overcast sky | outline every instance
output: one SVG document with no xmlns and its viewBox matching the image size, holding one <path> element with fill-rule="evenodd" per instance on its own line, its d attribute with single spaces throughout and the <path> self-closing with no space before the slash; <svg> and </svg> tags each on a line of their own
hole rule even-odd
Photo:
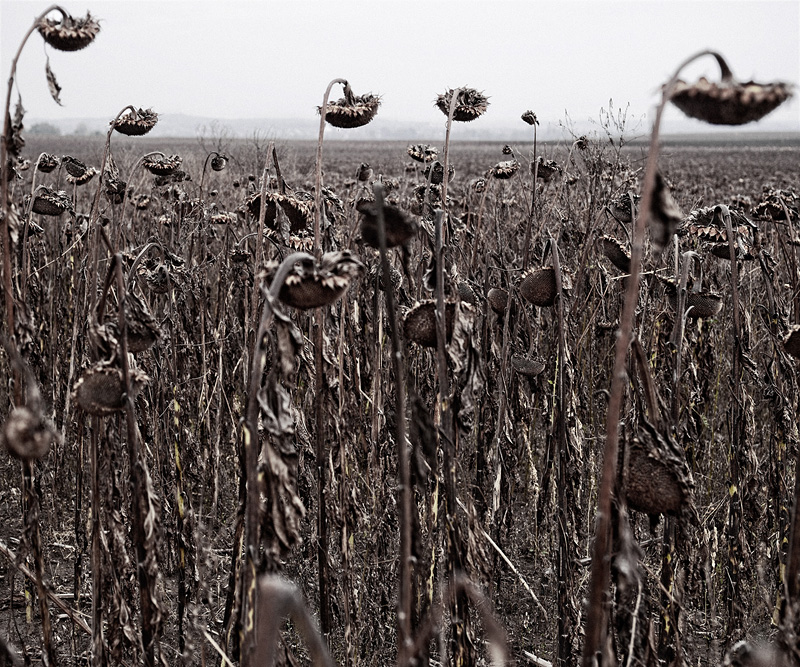
<svg viewBox="0 0 800 667">
<path fill-rule="evenodd" d="M 44 48 L 38 33 L 31 36 L 18 65 L 18 87 L 30 118 L 112 117 L 127 104 L 150 108 L 162 114 L 182 113 L 223 119 L 313 117 L 330 79 L 347 78 L 357 94 L 372 92 L 383 97 L 378 117 L 436 123 L 441 117 L 432 100 L 447 88 L 467 85 L 490 96 L 490 108 L 481 122 L 503 125 L 518 123 L 521 112 L 532 108 L 542 121 L 559 122 L 567 111 L 573 120 L 597 118 L 601 108 L 630 106 L 629 116 L 641 119 L 657 103 L 659 87 L 683 59 L 700 49 L 720 50 L 739 80 L 800 82 L 800 0 L 546 0 L 284 0 L 105 1 L 64 0 L 64 7 L 76 16 L 91 11 L 103 25 L 96 41 L 81 52 L 66 53 Z M 21 38 L 46 2 L 0 0 L 0 49 L 3 82 Z M 44 73 L 46 54 L 62 88 L 60 108 L 48 96 Z M 684 78 L 719 77 L 715 60 L 706 57 L 685 71 Z M 772 116 L 800 131 L 800 104 L 795 98 Z"/>
</svg>

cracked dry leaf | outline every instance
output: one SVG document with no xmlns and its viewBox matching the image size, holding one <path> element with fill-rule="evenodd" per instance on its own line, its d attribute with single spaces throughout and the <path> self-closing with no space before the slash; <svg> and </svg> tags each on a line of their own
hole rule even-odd
<svg viewBox="0 0 800 667">
<path fill-rule="evenodd" d="M 50 66 L 49 57 L 46 62 L 46 76 L 50 95 L 59 106 L 63 106 L 63 105 L 60 99 L 60 93 L 62 89 L 57 80 Z"/>
</svg>

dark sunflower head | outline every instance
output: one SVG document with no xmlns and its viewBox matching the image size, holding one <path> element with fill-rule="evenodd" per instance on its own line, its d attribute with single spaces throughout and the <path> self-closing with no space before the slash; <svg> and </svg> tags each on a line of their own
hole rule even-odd
<svg viewBox="0 0 800 667">
<path fill-rule="evenodd" d="M 56 442 L 60 439 L 58 434 L 53 427 L 38 411 L 25 406 L 20 406 L 13 409 L 0 429 L 0 441 L 13 457 L 23 460 L 35 460 L 44 458 L 49 451 L 52 443 Z"/>
<path fill-rule="evenodd" d="M 62 165 L 69 175 L 76 178 L 80 177 L 85 173 L 88 168 L 87 165 L 80 160 L 71 156 L 67 155 L 61 157 Z"/>
<path fill-rule="evenodd" d="M 508 179 L 515 175 L 519 170 L 519 164 L 516 160 L 500 161 L 489 170 L 489 174 L 494 178 L 503 180 Z"/>
<path fill-rule="evenodd" d="M 182 165 L 182 158 L 176 154 L 168 157 L 162 154 L 157 153 L 146 156 L 143 160 L 143 166 L 152 174 L 158 176 L 170 176 Z"/>
<path fill-rule="evenodd" d="M 524 275 L 519 285 L 520 294 L 529 302 L 537 306 L 542 307 L 552 306 L 555 302 L 557 292 L 556 288 L 555 273 L 553 266 L 543 267 L 544 268 L 529 269 Z"/>
<path fill-rule="evenodd" d="M 723 58 L 718 54 L 712 53 L 717 60 L 721 70 L 721 80 L 717 83 L 702 77 L 695 83 L 687 83 L 681 80 L 676 81 L 670 93 L 670 101 L 688 116 L 716 125 L 741 125 L 759 120 L 778 107 L 792 95 L 791 85 L 782 82 L 760 83 L 752 81 L 740 82 L 735 79 Z"/>
<path fill-rule="evenodd" d="M 438 95 L 435 104 L 446 116 L 449 116 L 451 103 L 455 95 L 455 106 L 453 114 L 453 120 L 464 122 L 468 122 L 477 119 L 486 112 L 489 104 L 488 99 L 483 93 L 471 88 L 464 87 L 457 89 L 448 89 L 445 93 Z"/>
<path fill-rule="evenodd" d="M 67 175 L 67 181 L 75 185 L 81 186 L 86 184 L 90 182 L 99 172 L 97 168 L 93 167 L 89 167 L 79 176 Z"/>
<path fill-rule="evenodd" d="M 56 156 L 45 153 L 42 153 L 39 157 L 36 164 L 36 169 L 43 173 L 49 173 L 55 170 L 59 164 L 59 160 Z"/>
<path fill-rule="evenodd" d="M 136 109 L 133 107 L 129 107 L 126 112 L 114 121 L 113 126 L 116 131 L 129 136 L 141 136 L 146 134 L 151 131 L 158 121 L 158 114 L 150 109 Z"/>
<path fill-rule="evenodd" d="M 211 160 L 210 164 L 213 171 L 219 172 L 224 170 L 226 167 L 229 159 L 226 155 L 222 154 L 216 154 Z"/>
<path fill-rule="evenodd" d="M 106 361 L 101 361 L 85 370 L 73 388 L 72 399 L 81 410 L 93 415 L 106 416 L 124 410 L 127 397 L 133 399 L 150 380 L 147 375 L 133 368 L 129 372 L 130 391 L 126 392 L 122 371 L 116 364 Z"/>
<path fill-rule="evenodd" d="M 296 262 L 291 271 L 286 277 L 278 293 L 280 300 L 287 305 L 301 310 L 305 310 L 330 305 L 342 297 L 350 285 L 352 280 L 363 271 L 364 265 L 349 251 L 345 251 L 325 253 L 318 262 L 311 256 Z M 278 269 L 278 264 L 274 262 L 267 266 L 267 280 L 271 281 Z"/>
<path fill-rule="evenodd" d="M 397 207 L 384 204 L 383 211 L 387 248 L 403 245 L 413 237 L 417 229 L 416 225 Z M 373 248 L 379 248 L 378 227 L 378 216 L 379 210 L 377 202 L 361 202 L 356 207 L 361 215 L 360 225 L 362 241 Z"/>
<path fill-rule="evenodd" d="M 45 216 L 56 217 L 67 211 L 74 211 L 71 198 L 65 191 L 60 191 L 52 190 L 44 186 L 39 186 L 34 193 L 32 208 L 32 212 Z"/>
<path fill-rule="evenodd" d="M 417 305 L 406 313 L 402 325 L 404 337 L 422 347 L 436 347 L 437 343 L 436 322 L 436 301 L 428 300 Z M 445 305 L 445 332 L 446 342 L 450 342 L 453 333 L 456 310 L 456 304 L 448 301 Z"/>
<path fill-rule="evenodd" d="M 36 26 L 45 41 L 54 48 L 63 51 L 75 51 L 83 49 L 94 40 L 100 29 L 99 22 L 88 13 L 85 18 L 75 18 L 56 7 L 61 14 L 61 20 L 46 18 L 41 19 Z"/>
<path fill-rule="evenodd" d="M 368 124 L 376 115 L 380 102 L 380 97 L 370 93 L 358 96 L 353 93 L 349 83 L 344 84 L 344 97 L 334 102 L 328 102 L 325 109 L 325 120 L 334 127 L 345 128 L 356 128 Z M 322 108 L 318 106 L 318 112 L 323 113 Z"/>
<path fill-rule="evenodd" d="M 407 149 L 407 152 L 410 157 L 417 162 L 428 163 L 436 159 L 438 155 L 438 149 L 432 146 L 425 144 L 418 144 L 414 145 L 410 145 Z"/>
</svg>

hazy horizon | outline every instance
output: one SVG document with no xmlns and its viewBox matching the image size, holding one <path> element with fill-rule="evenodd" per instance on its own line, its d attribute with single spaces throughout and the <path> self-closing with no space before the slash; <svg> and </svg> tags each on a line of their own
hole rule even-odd
<svg viewBox="0 0 800 667">
<path fill-rule="evenodd" d="M 628 119 L 647 132 L 660 87 L 681 61 L 696 51 L 712 48 L 722 53 L 739 80 L 800 82 L 800 0 L 572 0 L 559 3 L 513 0 L 484 2 L 366 0 L 208 2 L 107 0 L 67 4 L 66 8 L 78 17 L 90 10 L 103 26 L 95 42 L 81 52 L 65 53 L 43 46 L 38 34 L 32 35 L 18 63 L 17 89 L 30 119 L 111 118 L 127 104 L 157 110 L 164 118 L 181 114 L 231 121 L 238 119 L 314 119 L 328 81 L 346 77 L 357 94 L 372 92 L 383 97 L 374 125 L 389 123 L 443 123 L 443 116 L 433 103 L 437 94 L 464 84 L 485 92 L 491 100 L 487 114 L 470 126 L 513 127 L 527 108 L 535 111 L 544 127 L 569 120 L 580 123 L 599 118 L 600 110 L 627 110 Z M 2 71 L 7 73 L 19 42 L 45 4 L 24 0 L 4 0 L 0 6 Z M 777 128 L 800 131 L 800 105 L 794 98 L 750 130 Z M 714 58 L 705 57 L 685 70 L 683 78 L 719 78 Z M 49 97 L 44 72 L 47 57 L 62 89 L 62 108 Z M 687 127 L 678 110 L 670 108 L 665 114 L 665 129 L 678 122 Z M 686 122 L 705 133 L 711 128 L 697 121 Z M 332 98 L 341 96 L 341 86 L 333 87 Z"/>
</svg>

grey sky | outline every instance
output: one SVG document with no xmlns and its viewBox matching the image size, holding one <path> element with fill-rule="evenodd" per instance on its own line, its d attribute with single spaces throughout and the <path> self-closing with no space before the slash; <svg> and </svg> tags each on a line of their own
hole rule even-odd
<svg viewBox="0 0 800 667">
<path fill-rule="evenodd" d="M 685 57 L 706 47 L 721 51 L 740 80 L 800 82 L 800 0 L 687 0 L 549 0 L 361 0 L 231 1 L 213 0 L 105 1 L 64 0 L 64 7 L 77 16 L 89 10 L 103 22 L 97 42 L 77 53 L 64 53 L 48 48 L 51 66 L 63 88 L 61 109 L 49 98 L 44 76 L 45 54 L 38 33 L 31 36 L 20 61 L 17 83 L 30 118 L 112 117 L 127 104 L 152 108 L 161 114 L 180 113 L 221 118 L 281 118 L 314 116 L 328 82 L 335 77 L 348 78 L 356 93 L 372 92 L 383 96 L 378 118 L 436 122 L 441 118 L 432 100 L 447 88 L 465 85 L 484 91 L 491 101 L 484 123 L 495 125 L 516 124 L 522 111 L 533 109 L 542 121 L 559 122 L 567 110 L 574 121 L 597 117 L 601 107 L 630 105 L 630 117 L 639 118 L 653 109 L 659 87 Z M 47 2 L 0 0 L 2 80 L 7 79 L 11 60 L 23 34 Z M 770 120 L 800 131 L 800 103 L 795 99 L 774 113 Z M 706 57 L 685 71 L 683 78 L 718 77 L 717 65 Z"/>
</svg>

